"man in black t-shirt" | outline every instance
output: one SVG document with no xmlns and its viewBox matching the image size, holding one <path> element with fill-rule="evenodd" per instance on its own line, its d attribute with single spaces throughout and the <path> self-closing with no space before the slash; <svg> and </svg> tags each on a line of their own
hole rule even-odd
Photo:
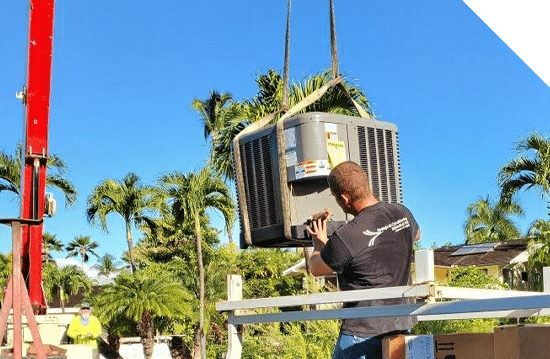
<svg viewBox="0 0 550 359">
<path fill-rule="evenodd" d="M 336 271 L 341 290 L 363 289 L 411 285 L 410 270 L 413 252 L 413 242 L 419 238 L 419 228 L 410 211 L 402 205 L 379 202 L 371 192 L 366 175 L 358 164 L 348 161 L 340 164 L 331 171 L 328 180 L 329 186 L 338 204 L 346 213 L 354 215 L 354 219 L 338 229 L 328 239 L 326 227 L 326 219 L 314 221 L 310 231 L 314 246 L 309 262 L 312 274 L 316 276 L 327 275 Z M 333 359 L 382 359 L 381 338 L 390 333 L 407 332 L 416 321 L 410 317 L 400 318 L 371 318 L 343 319 L 340 334 L 333 353 Z M 411 300 L 404 298 L 345 303 L 344 307 L 402 304 L 410 304 Z"/>
</svg>

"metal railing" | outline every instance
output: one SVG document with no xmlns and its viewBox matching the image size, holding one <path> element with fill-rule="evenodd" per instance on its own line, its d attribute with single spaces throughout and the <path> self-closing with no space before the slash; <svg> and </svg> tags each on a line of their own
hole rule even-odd
<svg viewBox="0 0 550 359">
<path fill-rule="evenodd" d="M 368 317 L 373 318 L 414 316 L 420 321 L 458 319 L 508 317 L 515 318 L 545 315 L 550 315 L 550 267 L 545 267 L 543 271 L 544 293 L 538 292 L 463 288 L 439 286 L 434 285 L 434 271 L 433 250 L 417 251 L 415 256 L 416 282 L 413 286 L 405 286 L 291 296 L 250 299 L 242 299 L 242 278 L 238 275 L 228 275 L 228 301 L 216 303 L 216 309 L 220 312 L 228 312 L 228 346 L 227 359 L 240 359 L 242 351 L 242 325 L 253 323 L 284 322 L 318 320 L 359 318 Z M 253 312 L 254 309 L 275 307 L 279 308 L 352 302 L 363 300 L 386 299 L 391 298 L 416 298 L 418 303 L 405 305 L 394 305 L 316 310 L 302 310 L 257 314 Z M 436 299 L 447 300 L 437 302 Z"/>
</svg>

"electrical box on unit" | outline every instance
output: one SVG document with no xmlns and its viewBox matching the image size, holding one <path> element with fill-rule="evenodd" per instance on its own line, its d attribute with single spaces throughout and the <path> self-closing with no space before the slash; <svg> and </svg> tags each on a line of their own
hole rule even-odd
<svg viewBox="0 0 550 359">
<path fill-rule="evenodd" d="M 244 135 L 238 141 L 240 156 L 234 156 L 235 161 L 241 160 L 242 176 L 237 178 L 237 193 L 239 200 L 245 200 L 246 212 L 240 205 L 241 227 L 241 247 L 253 246 L 262 247 L 298 247 L 312 245 L 304 223 L 311 215 L 328 207 L 333 214 L 328 228 L 329 234 L 351 218 L 340 209 L 328 187 L 327 178 L 333 166 L 343 161 L 350 160 L 360 164 L 367 174 L 374 194 L 380 201 L 402 203 L 398 134 L 396 125 L 390 123 L 350 116 L 313 112 L 293 116 L 283 121 L 285 150 L 278 149 L 276 125 L 267 126 Z M 280 165 L 279 156 L 283 152 L 286 160 L 286 179 L 280 180 Z M 289 228 L 285 231 L 283 219 L 284 215 Z M 287 190 L 286 207 L 283 198 Z"/>
</svg>

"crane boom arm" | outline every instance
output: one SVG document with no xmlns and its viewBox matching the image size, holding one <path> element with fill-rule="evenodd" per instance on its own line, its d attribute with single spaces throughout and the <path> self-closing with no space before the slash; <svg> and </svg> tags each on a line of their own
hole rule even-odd
<svg viewBox="0 0 550 359">
<path fill-rule="evenodd" d="M 22 174 L 21 189 L 21 218 L 32 219 L 42 219 L 44 215 L 44 206 L 46 179 L 46 167 L 48 155 L 48 130 L 50 103 L 54 16 L 54 0 L 30 0 L 28 54 L 27 83 L 24 103 L 26 110 L 24 141 L 24 170 Z M 23 274 L 28 281 L 29 298 L 35 312 L 45 312 L 46 303 L 42 286 L 42 249 L 43 227 L 40 223 L 23 227 L 22 236 L 23 241 L 22 246 Z"/>
</svg>

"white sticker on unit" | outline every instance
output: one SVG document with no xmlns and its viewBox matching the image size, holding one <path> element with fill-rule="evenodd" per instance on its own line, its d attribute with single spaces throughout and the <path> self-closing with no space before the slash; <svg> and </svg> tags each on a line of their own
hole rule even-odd
<svg viewBox="0 0 550 359">
<path fill-rule="evenodd" d="M 325 123 L 325 132 L 330 132 L 337 133 L 337 124 L 333 123 Z"/>
<path fill-rule="evenodd" d="M 329 165 L 328 161 L 324 160 L 315 160 L 311 161 L 305 161 L 298 164 L 294 167 L 295 179 L 299 179 L 307 177 L 312 177 L 316 176 L 329 175 L 330 171 Z"/>
<path fill-rule="evenodd" d="M 292 128 L 285 129 L 285 149 L 289 149 L 294 148 L 296 147 L 295 130 L 295 128 L 294 127 L 290 127 Z"/>
<path fill-rule="evenodd" d="M 297 155 L 296 150 L 292 149 L 294 150 L 287 150 L 286 153 L 286 157 L 287 167 L 295 165 L 298 161 L 297 160 Z"/>
<path fill-rule="evenodd" d="M 325 123 L 325 137 L 330 140 L 337 141 L 338 141 L 337 125 L 333 123 Z"/>
</svg>

